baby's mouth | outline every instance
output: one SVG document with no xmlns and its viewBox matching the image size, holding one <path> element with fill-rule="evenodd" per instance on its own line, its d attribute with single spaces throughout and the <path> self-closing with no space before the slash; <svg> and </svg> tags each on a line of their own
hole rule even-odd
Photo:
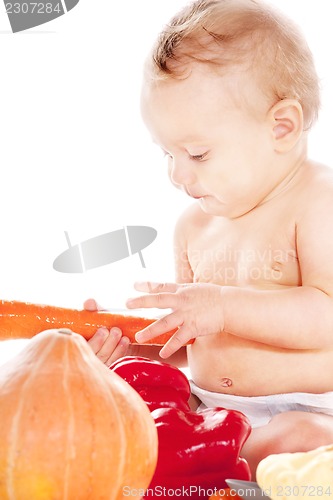
<svg viewBox="0 0 333 500">
<path fill-rule="evenodd" d="M 194 199 L 200 199 L 204 197 L 206 195 L 195 193 L 194 191 L 193 193 L 186 188 L 184 188 L 185 191 L 187 195 Z"/>
</svg>

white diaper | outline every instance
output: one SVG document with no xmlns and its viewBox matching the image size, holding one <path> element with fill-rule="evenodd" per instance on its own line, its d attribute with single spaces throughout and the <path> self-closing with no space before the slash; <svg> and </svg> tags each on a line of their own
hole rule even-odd
<svg viewBox="0 0 333 500">
<path fill-rule="evenodd" d="M 293 393 L 277 394 L 265 396 L 246 397 L 220 393 L 210 392 L 199 387 L 192 381 L 190 381 L 191 389 L 192 393 L 198 397 L 202 403 L 198 409 L 203 409 L 209 407 L 222 407 L 228 409 L 238 410 L 247 416 L 253 428 L 259 427 L 267 424 L 274 415 L 284 412 L 291 411 L 300 411 L 316 413 L 322 413 L 333 416 L 333 392 L 322 393 L 318 394 L 306 393 Z"/>
</svg>

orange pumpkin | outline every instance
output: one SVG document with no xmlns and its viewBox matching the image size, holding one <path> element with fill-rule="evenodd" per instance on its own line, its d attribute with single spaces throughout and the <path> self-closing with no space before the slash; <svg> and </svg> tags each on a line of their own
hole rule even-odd
<svg viewBox="0 0 333 500">
<path fill-rule="evenodd" d="M 155 470 L 157 459 L 157 434 L 154 422 L 146 405 L 138 394 L 127 383 L 101 363 L 81 336 L 68 330 L 46 330 L 36 335 L 14 359 L 0 367 L 0 500 L 111 500 L 123 499 L 125 491 L 136 491 L 139 499 L 148 486 Z"/>
</svg>

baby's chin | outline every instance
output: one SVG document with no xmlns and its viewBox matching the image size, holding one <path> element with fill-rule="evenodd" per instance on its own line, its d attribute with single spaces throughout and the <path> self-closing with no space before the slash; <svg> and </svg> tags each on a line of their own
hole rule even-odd
<svg viewBox="0 0 333 500">
<path fill-rule="evenodd" d="M 254 207 L 247 204 L 235 203 L 229 203 L 223 202 L 212 196 L 205 196 L 197 200 L 200 206 L 200 207 L 207 215 L 225 217 L 225 218 L 234 219 L 241 217 L 251 211 Z"/>
</svg>

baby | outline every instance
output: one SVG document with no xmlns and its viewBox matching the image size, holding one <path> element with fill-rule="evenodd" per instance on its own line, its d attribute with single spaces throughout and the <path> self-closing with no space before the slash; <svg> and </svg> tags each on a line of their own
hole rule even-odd
<svg viewBox="0 0 333 500">
<path fill-rule="evenodd" d="M 192 391 L 202 406 L 219 406 L 240 410 L 250 418 L 253 430 L 241 453 L 250 464 L 254 479 L 257 463 L 270 453 L 305 451 L 333 442 L 333 170 L 307 158 L 307 137 L 319 109 L 319 85 L 311 54 L 300 32 L 289 20 L 259 0 L 199 0 L 185 7 L 162 32 L 146 64 L 142 97 L 142 115 L 154 142 L 159 145 L 168 159 L 170 181 L 195 201 L 180 218 L 175 231 L 176 283 L 138 283 L 135 288 L 148 294 L 128 300 L 128 308 L 168 308 L 170 312 L 137 335 L 137 340 L 142 343 L 174 328 L 179 328 L 159 355 L 181 366 L 187 355 L 192 381 Z M 126 354 L 147 355 L 149 347 L 131 348 L 118 330 L 98 332 L 90 344 L 104 362 Z M 196 339 L 192 345 L 183 347 L 190 339 Z"/>
</svg>

